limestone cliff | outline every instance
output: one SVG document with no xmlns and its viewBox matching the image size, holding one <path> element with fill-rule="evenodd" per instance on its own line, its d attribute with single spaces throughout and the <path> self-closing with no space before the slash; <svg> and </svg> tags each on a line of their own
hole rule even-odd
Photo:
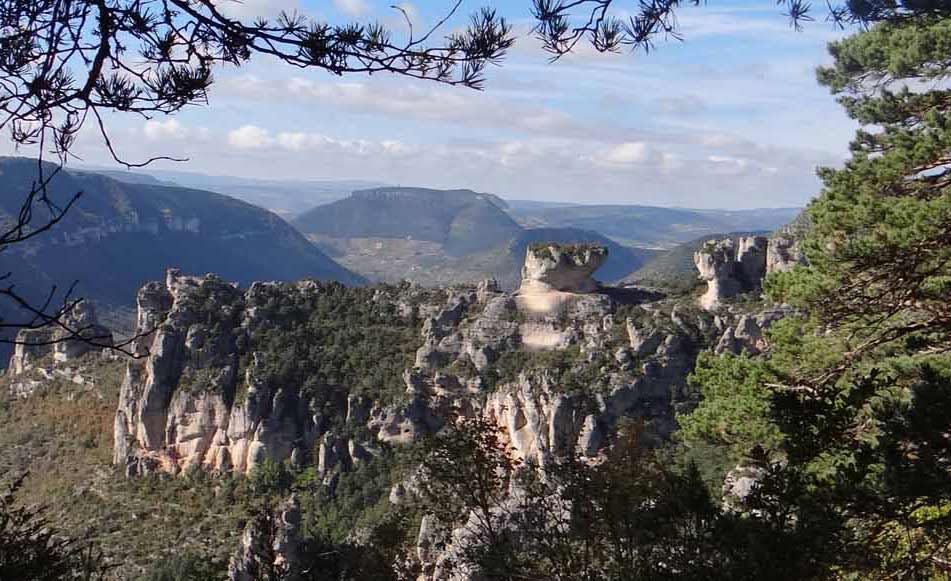
<svg viewBox="0 0 951 581">
<path fill-rule="evenodd" d="M 22 329 L 17 333 L 15 349 L 8 365 L 8 373 L 14 376 L 22 374 L 32 368 L 36 362 L 48 356 L 52 356 L 53 361 L 61 363 L 74 360 L 91 351 L 99 351 L 113 344 L 113 335 L 111 331 L 99 323 L 94 306 L 87 301 L 79 301 L 60 319 L 59 324 L 53 324 L 35 329 Z"/>
<path fill-rule="evenodd" d="M 288 460 L 298 447 L 311 448 L 319 435 L 316 423 L 320 418 L 311 412 L 294 387 L 274 385 L 262 378 L 258 358 L 244 347 L 249 329 L 255 327 L 257 299 L 264 295 L 269 283 L 256 283 L 246 293 L 215 276 L 189 277 L 170 269 L 165 283 L 149 283 L 138 294 L 138 332 L 145 336 L 135 344 L 135 351 L 148 357 L 128 363 L 115 422 L 115 463 L 126 465 L 129 475 L 160 471 L 176 474 L 195 466 L 210 471 L 247 473 L 265 459 Z M 304 294 L 320 292 L 315 282 L 287 286 L 287 292 Z"/>
<path fill-rule="evenodd" d="M 598 292 L 576 292 L 591 286 L 579 283 L 592 272 L 605 253 L 590 248 L 582 260 L 560 258 L 525 270 L 537 274 L 535 281 L 573 281 L 575 292 L 531 285 L 531 294 L 504 294 L 492 280 L 474 287 L 431 290 L 410 286 L 352 290 L 310 282 L 293 284 L 255 283 L 246 292 L 214 276 L 190 277 L 172 269 L 164 283 L 148 283 L 138 294 L 138 332 L 146 334 L 134 347 L 145 358 L 129 361 L 115 421 L 115 461 L 133 475 L 156 471 L 178 474 L 195 467 L 214 472 L 248 473 L 265 460 L 314 464 L 326 479 L 374 455 L 378 443 L 403 444 L 439 430 L 452 414 L 482 414 L 497 421 L 521 456 L 540 464 L 578 449 L 594 457 L 605 442 L 604 434 L 623 416 L 648 418 L 661 438 L 673 431 L 675 410 L 689 400 L 685 379 L 698 348 L 711 341 L 712 319 L 695 322 L 663 306 L 634 307 Z M 404 339 L 380 342 L 357 327 L 347 346 L 323 332 L 300 335 L 313 327 L 340 325 L 340 307 L 347 305 L 375 321 L 387 319 L 380 333 L 398 331 Z M 328 358 L 368 349 L 365 365 L 342 378 Z M 557 299 L 541 310 L 535 298 L 548 292 Z M 382 382 L 391 387 L 370 392 L 356 384 Z M 391 362 L 380 380 L 367 380 L 380 374 L 383 358 Z M 412 354 L 401 364 L 400 352 Z"/>
<path fill-rule="evenodd" d="M 381 446 L 407 444 L 439 430 L 455 415 L 483 416 L 498 424 L 519 457 L 538 466 L 575 453 L 597 458 L 621 418 L 643 418 L 659 440 L 676 430 L 676 414 L 696 402 L 685 380 L 700 349 L 710 347 L 737 352 L 762 348 L 762 332 L 777 316 L 746 317 L 726 311 L 716 317 L 666 300 L 641 304 L 625 301 L 622 295 L 583 291 L 579 270 L 589 276 L 602 254 L 593 248 L 582 261 L 555 259 L 547 266 L 527 268 L 540 281 L 574 281 L 575 292 L 528 283 L 529 292 L 503 293 L 492 280 L 473 287 L 426 289 L 410 285 L 350 289 L 311 281 L 292 284 L 256 283 L 245 291 L 214 276 L 190 277 L 172 269 L 164 282 L 147 284 L 138 294 L 138 332 L 146 334 L 134 347 L 144 358 L 129 361 L 115 420 L 115 461 L 133 475 L 157 471 L 179 474 L 196 467 L 214 473 L 249 473 L 266 460 L 311 466 L 331 486 L 337 475 L 379 455 Z M 554 298 L 539 309 L 538 298 L 546 293 Z"/>
<path fill-rule="evenodd" d="M 760 291 L 765 276 L 771 273 L 791 270 L 796 265 L 805 263 L 798 238 L 788 230 L 783 230 L 770 238 L 761 236 L 741 237 L 735 242 L 731 239 L 716 240 L 706 243 L 694 256 L 694 263 L 699 273 L 699 278 L 707 283 L 707 289 L 699 301 L 701 307 L 709 310 L 717 308 L 724 300 L 744 293 Z"/>
</svg>

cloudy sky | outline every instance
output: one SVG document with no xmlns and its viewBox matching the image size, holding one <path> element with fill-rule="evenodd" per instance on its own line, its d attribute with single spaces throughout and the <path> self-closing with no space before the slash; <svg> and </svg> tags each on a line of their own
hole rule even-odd
<svg viewBox="0 0 951 581">
<path fill-rule="evenodd" d="M 829 61 L 824 46 L 838 34 L 820 16 L 802 32 L 794 32 L 773 0 L 711 1 L 678 13 L 685 40 L 660 43 L 651 54 L 598 55 L 587 49 L 553 64 L 530 34 L 530 0 L 489 3 L 508 17 L 519 33 L 517 45 L 502 66 L 489 71 L 484 91 L 442 86 L 434 83 L 383 75 L 335 77 L 258 60 L 240 69 L 218 71 L 208 107 L 190 109 L 168 119 L 109 119 L 114 139 L 127 158 L 167 155 L 188 157 L 190 161 L 158 168 L 257 178 L 346 178 L 442 188 L 469 188 L 515 199 L 626 203 L 715 208 L 801 206 L 819 191 L 814 167 L 842 163 L 854 128 L 825 88 L 815 85 L 815 67 Z M 231 10 L 246 16 L 292 8 L 333 22 L 351 19 L 401 25 L 391 0 L 248 0 Z M 437 21 L 448 4 L 413 0 L 402 4 L 418 28 Z M 80 153 L 88 164 L 106 164 L 107 156 L 90 134 L 82 139 Z M 466 0 L 461 12 L 470 13 L 486 3 Z M 633 0 L 617 0 L 619 9 L 634 5 Z"/>
</svg>

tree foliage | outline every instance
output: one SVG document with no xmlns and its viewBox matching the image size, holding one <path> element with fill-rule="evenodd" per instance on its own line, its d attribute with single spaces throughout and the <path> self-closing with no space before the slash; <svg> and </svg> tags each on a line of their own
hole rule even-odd
<svg viewBox="0 0 951 581">
<path fill-rule="evenodd" d="M 810 265 L 770 277 L 765 288 L 774 299 L 795 305 L 801 312 L 772 329 L 770 357 L 758 360 L 704 359 L 695 376 L 707 399 L 685 422 L 687 439 L 703 439 L 734 447 L 740 454 L 762 447 L 777 468 L 763 484 L 781 491 L 797 521 L 823 521 L 819 531 L 836 550 L 824 553 L 826 569 L 862 577 L 947 575 L 951 558 L 951 446 L 947 421 L 951 408 L 951 132 L 948 49 L 951 45 L 951 26 L 947 19 L 930 17 L 908 18 L 879 25 L 829 46 L 835 64 L 819 71 L 819 80 L 838 96 L 849 115 L 864 126 L 851 145 L 852 156 L 842 169 L 820 170 L 826 188 L 808 210 L 813 225 L 803 245 Z M 739 402 L 747 402 L 751 418 L 739 434 L 733 428 Z"/>
<path fill-rule="evenodd" d="M 40 581 L 91 581 L 104 580 L 109 569 L 96 548 L 59 532 L 53 524 L 47 520 L 42 507 L 24 507 L 18 505 L 16 495 L 27 479 L 25 474 L 10 483 L 8 489 L 0 495 L 0 579 L 18 579 Z"/>
<path fill-rule="evenodd" d="M 699 0 L 641 0 L 629 3 L 618 0 L 533 0 L 533 14 L 536 20 L 534 31 L 546 50 L 557 59 L 575 50 L 579 42 L 588 42 L 598 52 L 617 52 L 623 49 L 651 51 L 658 40 L 683 39 L 677 17 L 678 10 L 686 6 L 699 6 L 704 3 Z M 951 9 L 947 3 L 940 0 L 865 0 L 840 3 L 827 2 L 827 19 L 837 26 L 856 25 L 866 27 L 880 22 L 901 23 L 924 17 L 947 17 Z M 800 30 L 805 23 L 814 21 L 812 4 L 806 0 L 777 0 L 776 4 L 782 6 L 793 28 Z"/>
<path fill-rule="evenodd" d="M 595 463 L 572 457 L 541 467 L 520 463 L 492 423 L 480 419 L 460 421 L 426 445 L 420 484 L 420 509 L 432 515 L 442 527 L 443 567 L 477 573 L 479 578 L 505 580 L 526 579 L 579 580 L 674 579 L 803 579 L 815 571 L 812 560 L 788 548 L 800 538 L 782 527 L 773 526 L 773 513 L 785 516 L 769 493 L 758 496 L 761 508 L 772 511 L 768 519 L 748 520 L 724 511 L 709 493 L 694 465 L 679 467 L 660 451 L 649 448 L 640 441 L 643 428 L 635 424 L 624 426 L 604 458 Z"/>
</svg>

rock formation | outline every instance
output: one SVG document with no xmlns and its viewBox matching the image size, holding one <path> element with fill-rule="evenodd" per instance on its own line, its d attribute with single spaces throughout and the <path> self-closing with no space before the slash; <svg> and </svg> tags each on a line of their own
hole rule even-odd
<svg viewBox="0 0 951 581">
<path fill-rule="evenodd" d="M 228 573 L 228 581 L 258 581 L 262 579 L 281 579 L 287 581 L 295 581 L 301 579 L 300 562 L 299 554 L 301 542 L 300 528 L 301 516 L 300 504 L 296 496 L 292 496 L 275 510 L 267 509 L 246 525 L 237 550 L 229 562 Z"/>
<path fill-rule="evenodd" d="M 15 350 L 8 364 L 8 373 L 17 376 L 31 369 L 42 359 L 51 356 L 52 362 L 61 363 L 72 361 L 90 352 L 99 352 L 113 344 L 113 335 L 111 331 L 99 323 L 93 305 L 87 301 L 79 301 L 62 317 L 59 324 L 52 324 L 36 329 L 22 329 L 17 333 Z"/>
<path fill-rule="evenodd" d="M 115 463 L 126 465 L 129 475 L 159 470 L 175 474 L 194 466 L 213 471 L 246 473 L 268 457 L 280 461 L 288 458 L 301 443 L 309 450 L 316 438 L 315 419 L 300 399 L 296 390 L 261 382 L 258 376 L 259 362 L 252 354 L 242 362 L 239 341 L 243 329 L 254 323 L 254 308 L 246 308 L 263 286 L 255 283 L 245 294 L 232 285 L 212 275 L 200 278 L 184 276 L 176 270 L 170 270 L 165 284 L 149 283 L 138 294 L 138 331 L 144 337 L 136 342 L 135 350 L 146 358 L 129 362 L 122 388 L 115 423 Z M 307 282 L 296 285 L 297 292 L 308 292 Z"/>
<path fill-rule="evenodd" d="M 335 474 L 374 457 L 377 441 L 400 445 L 441 429 L 450 413 L 481 414 L 496 421 L 522 457 L 540 465 L 576 450 L 596 457 L 606 440 L 605 435 L 621 416 L 650 418 L 661 438 L 674 430 L 677 401 L 687 399 L 686 376 L 703 339 L 695 324 L 686 324 L 678 314 L 660 309 L 637 322 L 614 319 L 618 304 L 606 294 L 545 290 L 561 297 L 558 310 L 540 312 L 490 283 L 433 292 L 416 287 L 378 289 L 371 300 L 409 320 L 420 321 L 421 342 L 412 365 L 403 371 L 403 401 L 378 401 L 345 392 L 314 393 L 272 379 L 273 363 L 255 342 L 263 329 L 281 327 L 263 314 L 276 297 L 295 297 L 306 304 L 325 290 L 319 283 L 256 283 L 246 292 L 214 276 L 190 277 L 171 269 L 165 282 L 147 284 L 138 294 L 138 331 L 145 334 L 133 348 L 144 357 L 128 362 L 115 421 L 115 461 L 133 475 L 156 471 L 178 474 L 194 466 L 215 473 L 248 473 L 265 460 L 312 463 L 328 484 Z M 553 266 L 525 268 L 542 284 L 556 283 L 560 288 L 590 288 L 584 282 L 604 255 L 596 249 L 586 249 L 570 259 L 562 277 Z M 555 371 L 546 362 L 532 363 L 535 352 L 553 352 L 562 362 Z M 519 370 L 501 362 L 525 359 Z M 578 376 L 590 377 L 590 384 L 576 385 Z M 353 433 L 369 434 L 371 439 L 353 439 Z M 354 427 L 342 432 L 334 424 Z"/>
<path fill-rule="evenodd" d="M 590 277 L 607 259 L 607 247 L 587 244 L 567 245 L 551 243 L 533 244 L 528 248 L 522 274 L 520 293 L 551 291 L 578 293 L 590 293 L 597 289 L 599 284 Z"/>
<path fill-rule="evenodd" d="M 790 270 L 796 265 L 804 262 L 797 240 L 785 234 L 779 234 L 771 239 L 762 236 L 748 237 L 741 237 L 735 242 L 731 239 L 727 239 L 709 242 L 694 255 L 694 261 L 699 274 L 699 278 L 707 282 L 708 288 L 699 301 L 702 307 L 709 310 L 718 307 L 723 300 L 746 292 L 754 292 L 760 290 L 765 276 L 773 272 Z"/>
<path fill-rule="evenodd" d="M 769 240 L 766 269 L 768 274 L 775 272 L 783 272 L 788 271 L 798 265 L 808 264 L 801 244 L 812 225 L 807 212 L 803 211 L 798 217 L 789 224 L 776 231 Z"/>
</svg>

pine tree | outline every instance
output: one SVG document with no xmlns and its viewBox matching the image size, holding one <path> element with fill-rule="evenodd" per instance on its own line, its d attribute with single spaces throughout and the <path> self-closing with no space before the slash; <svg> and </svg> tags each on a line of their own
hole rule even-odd
<svg viewBox="0 0 951 581">
<path fill-rule="evenodd" d="M 863 125 L 851 146 L 851 158 L 842 169 L 820 169 L 825 188 L 808 210 L 812 225 L 804 245 L 809 266 L 768 278 L 766 288 L 771 298 L 797 306 L 802 315 L 785 319 L 771 331 L 771 355 L 756 361 L 704 358 L 694 378 L 708 399 L 684 422 L 687 442 L 703 439 L 731 447 L 738 457 L 764 447 L 774 468 L 761 488 L 774 490 L 791 509 L 785 526 L 791 529 L 814 526 L 826 549 L 819 554 L 828 570 L 863 577 L 946 575 L 951 566 L 951 222 L 951 91 L 946 87 L 951 67 L 951 19 L 926 18 L 879 25 L 829 46 L 835 64 L 819 71 L 819 81 L 830 88 L 851 117 Z M 729 430 L 738 411 L 738 401 L 747 404 L 749 430 Z"/>
</svg>

